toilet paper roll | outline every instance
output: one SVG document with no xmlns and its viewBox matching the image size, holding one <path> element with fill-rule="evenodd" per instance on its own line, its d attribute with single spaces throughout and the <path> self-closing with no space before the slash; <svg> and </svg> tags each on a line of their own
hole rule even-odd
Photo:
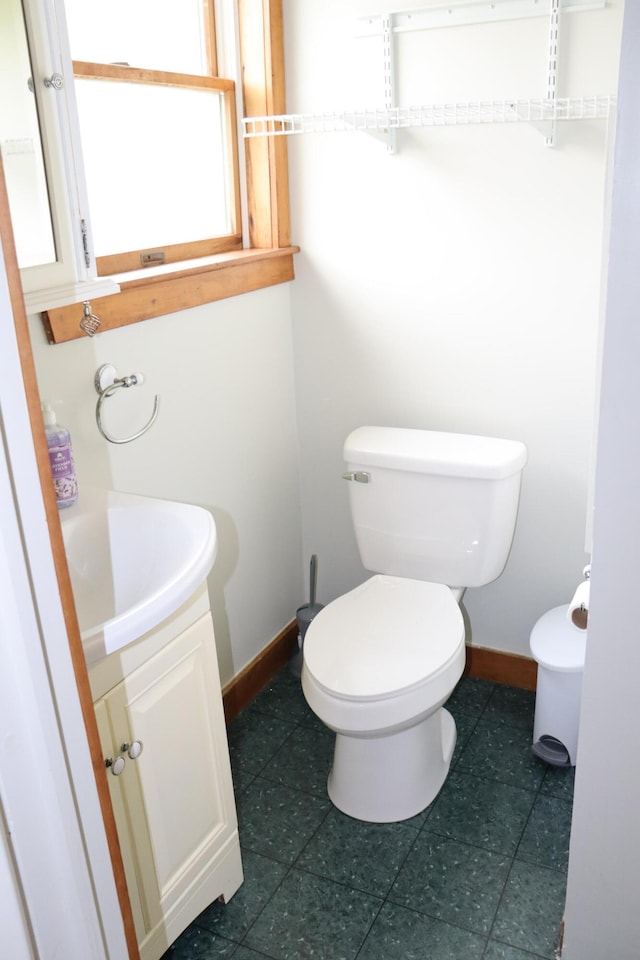
<svg viewBox="0 0 640 960">
<path fill-rule="evenodd" d="M 567 610 L 567 618 L 577 628 L 583 630 L 587 628 L 589 606 L 590 584 L 590 580 L 584 580 L 577 588 Z"/>
</svg>

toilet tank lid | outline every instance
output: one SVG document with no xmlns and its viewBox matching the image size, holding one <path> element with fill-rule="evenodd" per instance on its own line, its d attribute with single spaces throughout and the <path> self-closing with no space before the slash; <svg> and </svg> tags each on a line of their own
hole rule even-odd
<svg viewBox="0 0 640 960">
<path fill-rule="evenodd" d="M 349 463 L 429 473 L 437 475 L 486 479 L 503 479 L 521 471 L 527 462 L 527 448 L 519 441 L 481 436 L 415 429 L 373 426 L 364 426 L 356 429 L 347 437 L 344 446 L 344 460 Z"/>
</svg>

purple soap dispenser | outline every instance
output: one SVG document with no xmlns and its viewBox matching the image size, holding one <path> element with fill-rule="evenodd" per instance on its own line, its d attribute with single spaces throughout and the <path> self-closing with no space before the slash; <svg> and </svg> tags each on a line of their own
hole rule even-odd
<svg viewBox="0 0 640 960">
<path fill-rule="evenodd" d="M 48 447 L 49 456 L 57 504 L 59 509 L 71 506 L 78 500 L 78 485 L 74 466 L 70 433 L 67 429 L 57 424 L 55 413 L 48 401 L 42 401 L 41 405 L 43 416 Z"/>
</svg>

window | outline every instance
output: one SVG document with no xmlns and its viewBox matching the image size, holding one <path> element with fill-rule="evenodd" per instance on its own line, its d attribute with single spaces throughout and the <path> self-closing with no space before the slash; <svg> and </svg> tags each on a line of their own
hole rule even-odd
<svg viewBox="0 0 640 960">
<path fill-rule="evenodd" d="M 99 274 L 104 275 L 241 248 L 236 131 L 235 91 L 233 81 L 216 78 L 215 25 L 208 0 L 138 0 L 106 5 L 99 0 L 67 0 L 67 16 L 94 246 Z"/>
<path fill-rule="evenodd" d="M 105 6 L 97 0 L 66 0 L 72 56 L 74 67 L 95 245 L 100 273 L 116 277 L 122 292 L 92 301 L 92 310 L 101 318 L 103 330 L 293 279 L 293 255 L 298 249 L 290 246 L 286 144 L 252 140 L 239 152 L 234 110 L 252 115 L 285 111 L 281 0 L 224 0 L 223 7 L 235 4 L 240 36 L 241 85 L 217 76 L 212 0 L 113 0 Z M 84 335 L 78 330 L 78 306 L 49 311 L 44 320 L 51 343 Z M 239 198 L 241 180 L 246 184 L 248 236 L 242 237 Z M 125 129 L 124 113 L 135 116 L 133 126 Z M 138 203 L 142 194 L 151 202 L 146 209 Z"/>
</svg>

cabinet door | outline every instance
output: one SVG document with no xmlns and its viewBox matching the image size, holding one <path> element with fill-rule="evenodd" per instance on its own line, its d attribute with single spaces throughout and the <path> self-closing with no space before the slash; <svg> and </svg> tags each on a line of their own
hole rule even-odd
<svg viewBox="0 0 640 960">
<path fill-rule="evenodd" d="M 113 763 L 120 753 L 115 745 L 114 736 L 109 720 L 109 713 L 105 701 L 101 700 L 94 705 L 98 731 L 105 761 L 110 761 L 111 765 L 107 769 L 107 779 L 120 845 L 128 891 L 131 904 L 137 940 L 139 943 L 143 939 L 148 926 L 143 914 L 140 896 L 137 866 L 133 853 L 133 847 L 129 840 L 131 830 L 123 790 L 123 775 L 128 772 L 125 767 L 121 775 L 114 772 Z"/>
<path fill-rule="evenodd" d="M 208 613 L 117 686 L 106 697 L 113 736 L 118 747 L 138 740 L 144 746 L 137 760 L 127 760 L 126 774 L 120 777 L 138 878 L 146 930 L 150 930 L 162 920 L 166 927 L 172 911 L 189 895 L 196 880 L 199 884 L 216 853 L 236 831 L 237 825 L 211 618 Z"/>
</svg>

